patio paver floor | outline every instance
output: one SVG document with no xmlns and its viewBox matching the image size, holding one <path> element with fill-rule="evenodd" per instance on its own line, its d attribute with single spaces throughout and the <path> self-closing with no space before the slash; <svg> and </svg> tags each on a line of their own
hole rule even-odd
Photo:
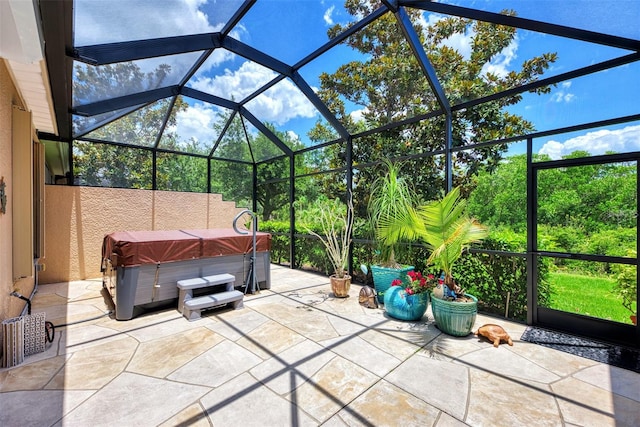
<svg viewBox="0 0 640 427">
<path fill-rule="evenodd" d="M 503 344 L 498 348 L 474 336 L 456 338 L 442 334 L 435 325 L 430 309 L 420 322 L 403 322 L 387 317 L 382 309 L 365 309 L 358 304 L 359 285 L 352 285 L 349 298 L 334 298 L 327 277 L 273 265 L 271 289 L 245 297 L 244 310 L 219 309 L 205 312 L 201 320 L 189 323 L 175 308 L 158 311 L 120 322 L 106 316 L 96 317 L 107 310 L 100 295 L 100 279 L 41 286 L 33 301 L 33 312 L 47 312 L 47 320 L 69 325 L 56 329 L 56 338 L 45 352 L 27 357 L 21 366 L 0 370 L 0 426 L 170 426 L 174 425 L 221 426 L 342 426 L 349 425 L 380 426 L 538 426 L 547 425 L 640 426 L 640 374 L 519 340 L 527 326 L 479 314 L 474 329 L 485 323 L 501 324 L 514 340 L 513 348 Z"/>
</svg>

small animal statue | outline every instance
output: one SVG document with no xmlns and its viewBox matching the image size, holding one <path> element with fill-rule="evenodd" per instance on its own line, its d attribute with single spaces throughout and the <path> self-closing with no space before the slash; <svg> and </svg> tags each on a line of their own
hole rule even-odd
<svg viewBox="0 0 640 427">
<path fill-rule="evenodd" d="M 507 345 L 513 346 L 513 342 L 508 334 L 501 326 L 493 324 L 486 324 L 478 328 L 478 329 L 474 334 L 477 336 L 482 336 L 486 338 L 493 343 L 493 347 L 498 347 L 501 342 L 505 342 L 509 344 Z"/>
<path fill-rule="evenodd" d="M 378 308 L 378 302 L 377 298 L 376 293 L 370 286 L 366 285 L 361 288 L 359 295 L 359 304 L 366 308 Z"/>
</svg>

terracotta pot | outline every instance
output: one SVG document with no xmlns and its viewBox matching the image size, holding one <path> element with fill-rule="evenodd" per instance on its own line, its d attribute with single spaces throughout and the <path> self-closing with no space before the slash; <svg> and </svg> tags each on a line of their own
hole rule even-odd
<svg viewBox="0 0 640 427">
<path fill-rule="evenodd" d="M 341 298 L 348 297 L 351 283 L 351 275 L 345 274 L 341 279 L 335 275 L 331 275 L 330 278 L 331 288 L 335 296 Z"/>
<path fill-rule="evenodd" d="M 630 318 L 633 324 L 633 325 L 637 325 L 637 315 L 630 315 Z"/>
</svg>

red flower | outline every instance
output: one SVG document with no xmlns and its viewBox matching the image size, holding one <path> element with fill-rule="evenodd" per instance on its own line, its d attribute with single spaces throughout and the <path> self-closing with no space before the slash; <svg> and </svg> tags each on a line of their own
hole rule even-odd
<svg viewBox="0 0 640 427">
<path fill-rule="evenodd" d="M 404 281 L 405 291 L 407 295 L 412 295 L 427 292 L 436 286 L 437 280 L 433 274 L 430 274 L 425 277 L 420 271 L 409 271 Z M 398 286 L 404 282 L 399 279 L 395 279 L 392 283 L 393 286 Z"/>
</svg>

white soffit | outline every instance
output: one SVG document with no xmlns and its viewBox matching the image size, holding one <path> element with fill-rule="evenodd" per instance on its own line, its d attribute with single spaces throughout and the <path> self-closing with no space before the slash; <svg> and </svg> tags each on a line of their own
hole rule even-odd
<svg viewBox="0 0 640 427">
<path fill-rule="evenodd" d="M 28 110 L 32 112 L 33 124 L 38 131 L 57 134 L 57 129 L 54 117 L 53 105 L 48 77 L 44 60 L 30 64 L 26 64 L 11 60 L 7 60 L 6 62 L 15 84 Z"/>
<path fill-rule="evenodd" d="M 42 48 L 33 1 L 25 0 L 0 0 L 0 58 L 4 58 L 13 81 L 27 109 L 31 111 L 35 128 L 39 131 L 57 134 L 49 80 L 45 62 L 43 58 Z"/>
</svg>

